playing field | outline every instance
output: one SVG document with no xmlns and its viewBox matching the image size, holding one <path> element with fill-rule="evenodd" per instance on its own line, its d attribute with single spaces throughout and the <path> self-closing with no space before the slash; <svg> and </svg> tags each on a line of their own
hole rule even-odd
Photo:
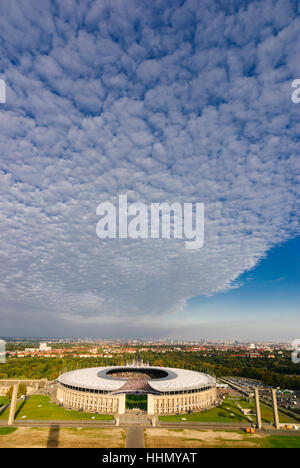
<svg viewBox="0 0 300 468">
<path fill-rule="evenodd" d="M 222 431 L 202 430 L 180 429 L 168 429 L 153 428 L 145 430 L 145 439 L 147 448 L 300 448 L 300 437 L 294 436 L 270 436 L 258 434 L 250 435 L 240 431 Z"/>
<path fill-rule="evenodd" d="M 0 444 L 0 448 L 121 448 L 125 447 L 126 431 L 119 428 L 100 429 L 98 428 L 60 428 L 56 427 L 46 428 L 29 428 L 25 427 L 13 428 L 0 428 Z M 14 430 L 14 432 L 3 434 L 1 429 Z"/>
<path fill-rule="evenodd" d="M 147 409 L 147 395 L 137 395 L 133 394 L 131 395 L 126 395 L 126 408 L 129 409 L 138 408 L 146 411 Z"/>
<path fill-rule="evenodd" d="M 20 420 L 86 420 L 90 419 L 99 420 L 108 420 L 113 419 L 113 415 L 95 414 L 80 412 L 73 410 L 67 410 L 58 406 L 54 403 L 49 403 L 49 396 L 37 395 L 32 395 L 29 400 L 18 402 L 15 417 L 15 419 Z M 0 420 L 8 419 L 9 412 L 9 408 L 0 414 Z"/>
<path fill-rule="evenodd" d="M 221 406 L 200 412 L 195 412 L 191 414 L 170 415 L 166 416 L 159 416 L 159 421 L 165 421 L 172 422 L 179 421 L 219 422 L 251 422 L 241 411 L 238 407 L 238 403 L 243 408 L 251 408 L 254 412 L 254 402 L 250 403 L 243 399 L 235 399 L 233 400 L 226 398 Z M 262 403 L 261 404 L 261 409 L 262 419 L 264 423 L 272 423 L 273 417 L 272 408 Z M 295 422 L 292 418 L 280 412 L 280 422 L 285 423 L 290 423 Z M 255 423 L 255 415 L 251 415 L 252 423 Z"/>
</svg>

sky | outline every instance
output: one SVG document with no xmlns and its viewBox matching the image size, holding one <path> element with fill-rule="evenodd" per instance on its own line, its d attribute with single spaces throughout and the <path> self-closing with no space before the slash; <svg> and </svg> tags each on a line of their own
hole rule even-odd
<svg viewBox="0 0 300 468">
<path fill-rule="evenodd" d="M 287 340 L 300 337 L 299 294 L 299 162 L 300 106 L 291 101 L 291 82 L 300 77 L 300 22 L 298 1 L 289 0 L 238 1 L 234 0 L 63 0 L 2 0 L 0 4 L 0 78 L 6 82 L 6 103 L 0 106 L 0 336 L 56 336 L 206 338 Z M 205 239 L 203 249 L 186 250 L 182 239 L 99 239 L 96 234 L 96 207 L 105 200 L 116 204 L 120 194 L 127 194 L 129 203 L 205 203 Z"/>
</svg>

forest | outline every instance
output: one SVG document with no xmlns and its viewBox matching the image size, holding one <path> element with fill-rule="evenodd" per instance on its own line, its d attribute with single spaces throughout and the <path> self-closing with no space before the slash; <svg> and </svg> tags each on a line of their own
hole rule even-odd
<svg viewBox="0 0 300 468">
<path fill-rule="evenodd" d="M 214 350 L 202 352 L 189 352 L 177 350 L 171 347 L 169 351 L 145 351 L 139 351 L 137 346 L 136 356 L 126 353 L 119 354 L 111 358 L 82 358 L 70 356 L 62 357 L 33 357 L 9 358 L 5 363 L 0 365 L 0 379 L 13 378 L 17 377 L 21 379 L 37 379 L 46 378 L 50 380 L 56 379 L 61 373 L 76 369 L 89 367 L 123 365 L 134 358 L 143 360 L 154 366 L 159 366 L 183 368 L 205 372 L 219 377 L 224 376 L 235 376 L 246 377 L 260 380 L 267 385 L 289 389 L 300 390 L 300 365 L 295 365 L 291 360 L 290 353 L 277 354 L 274 359 L 269 359 L 267 352 L 264 356 L 255 359 L 248 356 L 243 357 L 236 355 L 230 350 L 226 352 Z"/>
</svg>

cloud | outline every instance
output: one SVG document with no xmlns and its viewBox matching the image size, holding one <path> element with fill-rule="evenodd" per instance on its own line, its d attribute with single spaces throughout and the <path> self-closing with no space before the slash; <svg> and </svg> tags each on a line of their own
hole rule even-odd
<svg viewBox="0 0 300 468">
<path fill-rule="evenodd" d="M 95 335 L 99 335 L 104 323 L 116 329 L 133 320 L 138 333 L 160 317 L 180 313 L 189 297 L 212 294 L 228 289 L 242 273 L 254 267 L 270 248 L 298 234 L 299 194 L 299 108 L 292 103 L 290 83 L 298 74 L 299 20 L 292 1 L 239 2 L 157 1 L 74 2 L 38 2 L 2 1 L 0 23 L 1 69 L 7 84 L 7 103 L 0 109 L 1 185 L 1 282 L 0 288 L 7 333 L 13 334 L 12 323 L 20 319 L 25 334 L 38 325 L 41 329 L 56 323 L 62 331 L 80 331 L 85 324 L 94 324 Z M 96 207 L 103 200 L 116 201 L 120 193 L 127 193 L 130 202 L 204 202 L 206 212 L 205 247 L 198 251 L 186 251 L 183 242 L 172 240 L 99 240 L 96 234 Z"/>
</svg>

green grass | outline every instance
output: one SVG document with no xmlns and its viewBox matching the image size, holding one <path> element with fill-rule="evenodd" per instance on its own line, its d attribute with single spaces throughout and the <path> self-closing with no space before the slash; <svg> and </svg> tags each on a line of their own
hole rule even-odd
<svg viewBox="0 0 300 468">
<path fill-rule="evenodd" d="M 0 396 L 0 408 L 10 402 L 9 401 L 5 396 Z"/>
<path fill-rule="evenodd" d="M 198 422 L 242 422 L 251 424 L 247 417 L 243 415 L 239 408 L 237 407 L 237 403 L 244 408 L 254 408 L 254 403 L 248 403 L 245 399 L 235 400 L 231 400 L 226 398 L 221 406 L 210 409 L 206 411 L 199 412 L 195 412 L 191 414 L 169 415 L 163 416 L 159 416 L 159 421 L 174 422 L 182 422 L 182 418 L 186 418 L 186 421 Z M 273 417 L 272 408 L 262 403 L 261 404 L 261 409 L 262 419 L 264 423 L 272 423 Z M 290 423 L 294 422 L 292 418 L 280 412 L 280 422 L 285 423 Z M 256 419 L 255 415 L 251 416 L 253 423 L 255 423 Z"/>
<path fill-rule="evenodd" d="M 16 431 L 18 429 L 15 427 L 0 427 L 0 436 L 3 435 L 7 435 L 12 433 Z"/>
<path fill-rule="evenodd" d="M 141 395 L 129 394 L 131 395 L 126 395 L 126 408 L 130 409 L 135 408 L 139 408 L 143 410 L 147 410 L 147 395 Z"/>
<path fill-rule="evenodd" d="M 265 423 L 272 423 L 273 421 L 273 408 L 261 402 L 261 404 L 260 402 L 262 422 Z M 279 411 L 279 416 L 281 424 L 282 423 L 295 423 L 295 420 L 284 413 L 280 412 Z M 250 403 L 243 399 L 242 398 L 239 402 L 239 403 L 242 407 L 243 408 L 250 408 L 255 411 L 255 406 L 254 401 Z"/>
<path fill-rule="evenodd" d="M 183 417 L 187 421 L 214 422 L 247 422 L 247 419 L 236 406 L 235 403 L 227 399 L 226 399 L 222 405 L 205 411 L 199 412 L 195 412 L 191 414 L 170 415 L 164 416 L 159 416 L 159 420 L 162 421 L 174 422 L 176 421 L 181 422 Z M 233 416 L 230 415 L 233 414 Z"/>
<path fill-rule="evenodd" d="M 251 441 L 257 444 L 257 448 L 300 448 L 300 437 L 298 436 L 274 435 L 263 438 L 260 438 L 248 436 L 247 440 Z"/>
<path fill-rule="evenodd" d="M 238 447 L 240 444 L 240 442 L 252 442 L 257 446 L 254 448 L 300 448 L 300 436 L 280 435 L 276 435 L 268 436 L 260 438 L 254 435 L 245 434 L 245 432 L 241 431 L 226 430 L 221 432 L 234 433 L 241 434 L 243 437 L 241 441 L 237 441 L 236 439 L 219 439 L 219 441 L 214 444 L 214 447 L 222 448 L 223 447 Z M 199 440 L 197 439 L 184 439 L 187 440 Z M 215 430 L 212 432 L 218 433 L 219 431 Z M 200 432 L 198 428 L 196 432 Z"/>
<path fill-rule="evenodd" d="M 263 448 L 300 448 L 300 437 L 292 436 L 271 436 L 265 439 L 260 439 L 260 446 Z"/>
<path fill-rule="evenodd" d="M 239 441 L 232 439 L 233 440 L 227 439 L 225 440 L 221 439 L 217 442 L 213 444 L 212 448 L 219 448 L 230 447 L 232 448 L 237 447 L 241 447 L 243 442 L 250 442 L 254 444 L 253 448 L 300 448 L 300 437 L 294 436 L 288 436 L 284 435 L 276 436 L 271 436 L 260 438 L 253 436 L 248 435 L 246 436 L 244 435 L 243 439 Z"/>
<path fill-rule="evenodd" d="M 54 403 L 49 403 L 49 397 L 40 395 L 32 395 L 29 400 L 18 402 L 15 417 L 16 420 L 90 420 L 93 416 L 95 420 L 107 420 L 114 419 L 112 415 L 86 413 L 73 410 L 67 410 L 58 406 Z M 8 419 L 9 409 L 7 409 L 0 414 L 0 420 Z M 21 417 L 26 415 L 26 419 Z M 39 405 L 43 405 L 40 408 Z"/>
</svg>

